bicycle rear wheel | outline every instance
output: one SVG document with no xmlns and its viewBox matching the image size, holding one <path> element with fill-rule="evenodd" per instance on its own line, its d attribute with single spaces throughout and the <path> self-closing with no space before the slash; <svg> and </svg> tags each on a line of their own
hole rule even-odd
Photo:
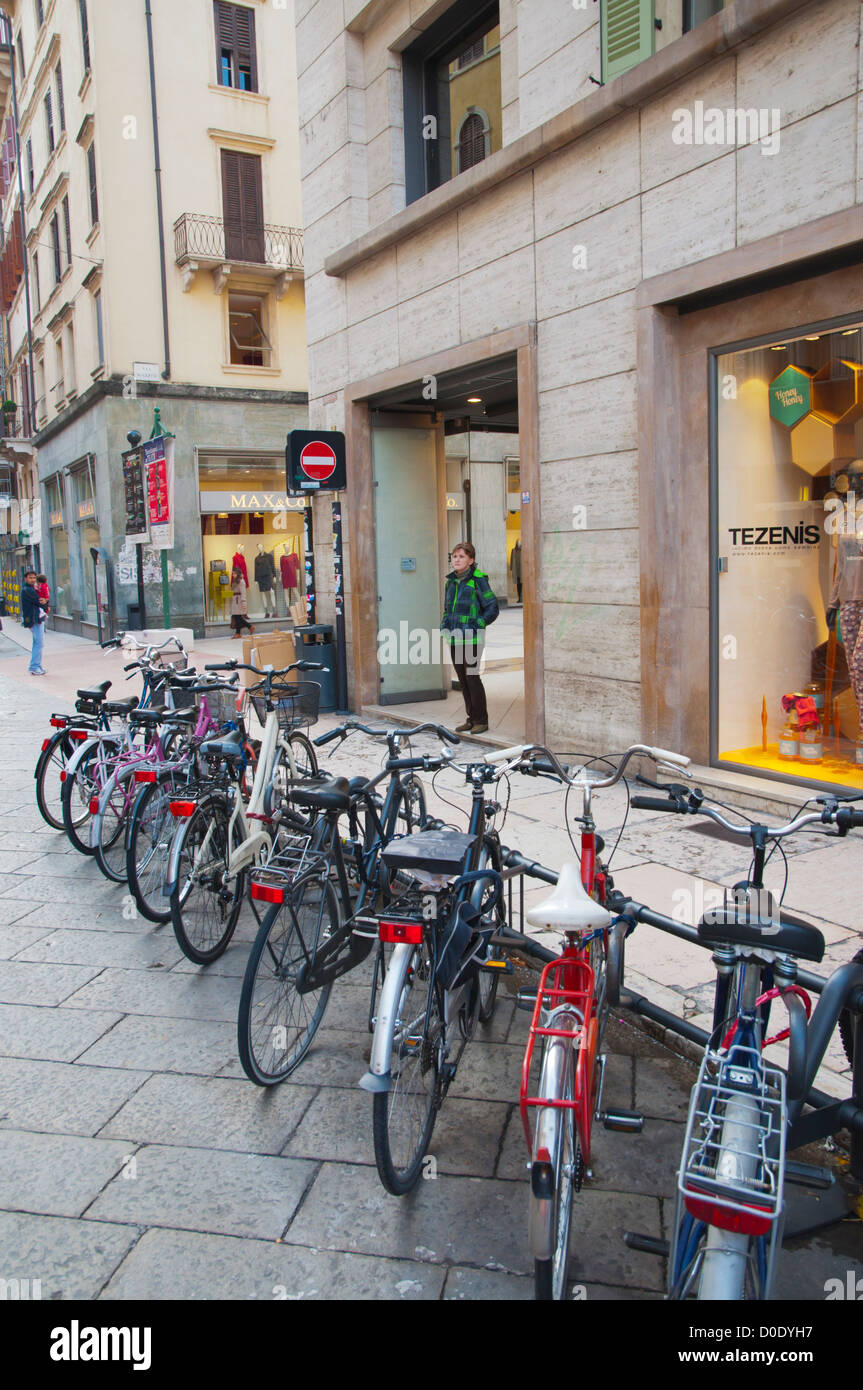
<svg viewBox="0 0 863 1390">
<path fill-rule="evenodd" d="M 126 868 L 129 887 L 143 916 L 153 922 L 166 923 L 171 920 L 169 903 L 162 891 L 168 865 L 169 852 L 176 825 L 169 809 L 170 802 L 187 780 L 187 772 L 163 771 L 154 783 L 144 784 L 132 809 L 126 848 Z"/>
<path fill-rule="evenodd" d="M 35 772 L 37 806 L 42 817 L 48 825 L 57 830 L 64 830 L 62 807 L 63 782 L 61 776 L 78 745 L 73 742 L 65 730 L 59 730 L 52 736 L 46 749 L 41 753 Z"/>
<path fill-rule="evenodd" d="M 531 1185 L 529 1219 L 530 1245 L 534 1254 L 535 1298 L 539 1301 L 566 1299 L 573 1195 L 580 1182 L 581 1152 L 576 1136 L 573 1109 L 550 1107 L 538 1109 L 531 1168 Z M 564 1038 L 548 1039 L 543 1059 L 539 1094 L 550 1100 L 572 1100 L 576 1052 L 573 1044 Z"/>
<path fill-rule="evenodd" d="M 282 745 L 278 747 L 271 780 L 265 796 L 265 809 L 269 815 L 279 809 L 288 796 L 289 789 L 293 782 L 306 780 L 314 776 L 318 771 L 317 757 L 313 746 L 305 735 L 296 730 L 281 735 L 289 743 L 291 759 Z M 289 804 L 289 817 L 292 822 L 304 826 L 311 825 L 317 815 L 313 809 L 295 808 Z"/>
<path fill-rule="evenodd" d="M 237 825 L 230 829 L 231 807 L 224 797 L 211 797 L 199 805 L 180 831 L 177 879 L 170 899 L 171 920 L 178 943 L 186 956 L 198 964 L 209 964 L 224 953 L 232 937 L 242 907 L 245 871 L 231 877 L 229 870 L 230 855 L 242 839 Z"/>
<path fill-rule="evenodd" d="M 373 1099 L 373 1133 L 375 1157 L 379 1175 L 385 1188 L 395 1195 L 404 1195 L 415 1186 L 420 1177 L 440 1100 L 440 1056 L 444 1033 L 442 995 L 434 979 L 428 941 L 413 950 L 406 968 L 391 1041 L 390 1086 L 388 1091 L 375 1093 Z"/>
<path fill-rule="evenodd" d="M 109 880 L 119 883 L 126 881 L 126 832 L 130 813 L 135 797 L 135 768 L 131 767 L 122 770 L 111 780 L 110 789 L 106 788 L 100 801 L 100 808 L 94 828 L 94 834 L 97 841 L 95 857 L 100 870 Z"/>
<path fill-rule="evenodd" d="M 285 902 L 273 905 L 263 919 L 248 960 L 242 988 L 238 1017 L 238 1051 L 245 1074 L 259 1086 L 272 1086 L 282 1081 L 301 1063 L 323 1019 L 331 991 L 331 983 L 304 993 L 298 992 L 305 969 L 314 959 L 318 948 L 339 928 L 340 916 L 337 896 L 330 882 L 307 876 L 286 889 Z"/>
</svg>

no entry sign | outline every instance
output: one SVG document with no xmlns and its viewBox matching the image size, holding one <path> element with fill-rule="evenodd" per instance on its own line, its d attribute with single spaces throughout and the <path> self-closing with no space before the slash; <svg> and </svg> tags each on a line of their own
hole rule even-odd
<svg viewBox="0 0 863 1390">
<path fill-rule="evenodd" d="M 288 437 L 286 452 L 286 479 L 288 491 L 295 494 L 325 491 L 342 491 L 346 485 L 345 442 L 343 433 L 335 431 L 292 430 Z"/>
</svg>

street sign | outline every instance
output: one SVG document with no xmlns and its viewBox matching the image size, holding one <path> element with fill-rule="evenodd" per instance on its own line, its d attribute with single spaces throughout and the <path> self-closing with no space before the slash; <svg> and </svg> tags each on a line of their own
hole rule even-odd
<svg viewBox="0 0 863 1390">
<path fill-rule="evenodd" d="M 289 433 L 286 450 L 286 478 L 288 491 L 294 495 L 328 491 L 342 491 L 346 486 L 345 440 L 343 433 L 336 431 L 293 430 Z"/>
</svg>

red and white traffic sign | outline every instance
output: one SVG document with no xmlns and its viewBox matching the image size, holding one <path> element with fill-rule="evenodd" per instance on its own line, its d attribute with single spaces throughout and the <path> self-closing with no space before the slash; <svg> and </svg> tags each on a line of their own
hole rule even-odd
<svg viewBox="0 0 863 1390">
<path fill-rule="evenodd" d="M 330 445 L 321 440 L 312 440 L 303 447 L 300 456 L 300 466 L 304 474 L 311 479 L 318 482 L 323 482 L 330 478 L 335 470 L 337 461 L 335 452 Z"/>
</svg>

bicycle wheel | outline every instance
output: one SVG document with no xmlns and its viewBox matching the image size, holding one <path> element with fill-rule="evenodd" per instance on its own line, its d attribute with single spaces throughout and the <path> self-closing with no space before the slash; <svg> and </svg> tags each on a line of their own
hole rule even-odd
<svg viewBox="0 0 863 1390">
<path fill-rule="evenodd" d="M 848 1063 L 853 1066 L 854 1058 L 854 1026 L 855 1016 L 850 1009 L 846 1008 L 841 1011 L 838 1022 L 840 1036 Z M 852 960 L 856 963 L 863 962 L 863 950 L 856 953 Z"/>
<path fill-rule="evenodd" d="M 571 1108 L 548 1107 L 538 1111 L 531 1174 L 529 1225 L 531 1248 L 534 1252 L 535 1296 L 537 1301 L 560 1300 L 566 1298 L 573 1192 L 580 1181 L 581 1153 L 575 1134 L 574 1113 Z M 545 1098 L 572 1100 L 575 1053 L 566 1039 L 553 1039 L 548 1042 L 543 1059 L 539 1093 Z"/>
<path fill-rule="evenodd" d="M 400 789 L 400 801 L 397 816 L 396 834 L 409 834 L 424 828 L 427 820 L 427 810 L 423 785 L 417 777 L 410 775 L 402 779 Z"/>
<path fill-rule="evenodd" d="M 331 883 L 309 875 L 290 886 L 283 903 L 273 905 L 264 918 L 252 948 L 243 981 L 238 1016 L 238 1049 L 242 1066 L 249 1079 L 261 1086 L 272 1086 L 284 1080 L 301 1063 L 323 1019 L 332 987 L 330 983 L 302 994 L 297 990 L 303 973 L 322 943 L 340 926 L 340 914 L 337 896 Z"/>
<path fill-rule="evenodd" d="M 120 744 L 101 740 L 87 747 L 74 771 L 68 772 L 63 784 L 62 803 L 63 827 L 73 847 L 81 853 L 88 856 L 95 854 L 95 847 L 90 844 L 91 803 L 99 797 L 103 788 L 114 769 L 114 761 L 120 750 Z"/>
<path fill-rule="evenodd" d="M 483 1024 L 490 1022 L 495 1012 L 500 976 L 498 971 L 491 972 L 481 970 L 478 977 L 479 987 L 479 1022 Z M 500 870 L 500 865 L 496 856 L 489 849 L 483 849 L 478 867 Z M 507 923 L 502 899 L 492 911 L 492 921 L 495 931 L 499 930 Z M 472 899 L 480 903 L 487 884 L 479 880 L 473 891 Z M 503 953 L 499 946 L 491 946 L 487 957 L 492 960 L 501 960 Z"/>
<path fill-rule="evenodd" d="M 319 769 L 315 750 L 306 736 L 297 730 L 282 735 L 289 745 L 296 771 L 292 767 L 287 751 L 280 744 L 277 749 L 271 780 L 265 796 L 265 809 L 268 815 L 279 809 L 287 798 L 291 782 L 305 780 L 315 775 Z M 290 807 L 288 818 L 299 826 L 308 826 L 314 821 L 316 814 L 315 810 Z"/>
<path fill-rule="evenodd" d="M 49 826 L 60 831 L 64 829 L 62 810 L 62 795 L 64 783 L 60 778 L 78 745 L 73 742 L 65 730 L 59 730 L 52 736 L 46 749 L 41 753 L 35 772 L 37 806 L 42 817 Z"/>
<path fill-rule="evenodd" d="M 209 964 L 224 953 L 233 935 L 242 905 L 245 873 L 229 876 L 229 862 L 232 850 L 241 842 L 241 832 L 236 824 L 230 829 L 231 808 L 225 798 L 212 796 L 199 805 L 180 831 L 177 877 L 170 900 L 171 920 L 177 941 L 186 956 L 198 964 Z"/>
<path fill-rule="evenodd" d="M 129 887 L 143 916 L 153 922 L 166 923 L 171 920 L 170 906 L 162 891 L 171 843 L 177 825 L 170 813 L 169 803 L 186 781 L 186 772 L 167 771 L 159 774 L 157 782 L 144 784 L 134 804 L 130 817 L 126 851 L 126 868 Z"/>
<path fill-rule="evenodd" d="M 411 955 L 406 969 L 391 1042 L 390 1089 L 373 1096 L 373 1133 L 375 1157 L 379 1175 L 385 1188 L 395 1195 L 404 1195 L 415 1186 L 420 1177 L 440 1098 L 440 1055 L 444 1032 L 441 990 L 434 980 L 428 944 L 425 940 Z"/>
<path fill-rule="evenodd" d="M 709 1225 L 705 1234 L 697 1297 L 699 1301 L 738 1301 L 744 1298 L 762 1298 L 763 1294 L 754 1282 L 757 1265 L 758 1238 Z M 761 1128 L 762 1111 L 754 1098 L 743 1093 L 726 1103 L 725 1116 L 715 1162 L 716 1172 L 733 1188 L 743 1185 L 751 1188 L 758 1170 L 758 1161 L 753 1152 L 753 1135 Z"/>
<path fill-rule="evenodd" d="M 120 884 L 126 881 L 126 833 L 129 816 L 135 797 L 135 767 L 130 767 L 122 770 L 113 778 L 100 799 L 100 808 L 94 825 L 95 855 L 98 866 L 107 879 Z"/>
</svg>

